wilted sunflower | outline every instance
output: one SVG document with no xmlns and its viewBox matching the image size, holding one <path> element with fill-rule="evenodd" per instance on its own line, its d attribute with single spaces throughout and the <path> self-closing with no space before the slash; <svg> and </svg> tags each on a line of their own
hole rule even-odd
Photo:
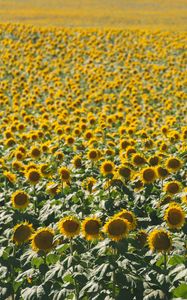
<svg viewBox="0 0 187 300">
<path fill-rule="evenodd" d="M 155 251 L 161 252 L 162 251 L 166 252 L 170 250 L 172 245 L 172 243 L 171 238 L 169 233 L 163 229 L 155 229 L 149 234 L 148 238 L 148 242 L 150 250 Z"/>
<path fill-rule="evenodd" d="M 71 238 L 76 236 L 79 235 L 80 231 L 80 222 L 77 217 L 72 216 L 68 216 L 63 218 L 59 221 L 58 226 L 60 233 L 66 237 Z"/>
<path fill-rule="evenodd" d="M 111 161 L 104 161 L 101 166 L 100 170 L 101 170 L 102 175 L 108 175 L 113 173 L 115 168 L 115 166 L 113 162 Z"/>
<path fill-rule="evenodd" d="M 166 168 L 171 172 L 175 172 L 179 170 L 182 166 L 182 162 L 179 158 L 175 157 L 171 157 L 167 159 L 166 164 Z"/>
<path fill-rule="evenodd" d="M 32 241 L 31 244 L 33 250 L 37 252 L 40 251 L 48 252 L 52 249 L 54 245 L 53 241 L 54 235 L 54 231 L 50 228 L 45 227 L 47 228 L 42 228 L 36 231 L 31 237 Z"/>
<path fill-rule="evenodd" d="M 181 188 L 181 183 L 178 181 L 173 181 L 166 183 L 164 186 L 164 191 L 169 194 L 172 195 L 174 195 L 180 192 Z"/>
<path fill-rule="evenodd" d="M 31 183 L 29 184 L 35 185 L 39 182 L 41 178 L 41 174 L 39 170 L 35 169 L 29 169 L 26 173 L 25 175 L 27 180 Z"/>
<path fill-rule="evenodd" d="M 117 217 L 111 217 L 104 226 L 103 228 L 103 232 L 105 232 L 109 237 L 111 239 L 114 241 L 118 241 L 126 237 L 128 233 L 129 229 L 129 222 L 125 219 Z"/>
<path fill-rule="evenodd" d="M 152 167 L 146 167 L 148 168 L 144 168 L 141 172 L 141 178 L 144 183 L 147 184 L 153 183 L 156 179 L 157 177 L 155 169 Z"/>
<path fill-rule="evenodd" d="M 84 219 L 81 225 L 81 228 L 82 234 L 87 240 L 91 240 L 98 239 L 100 237 L 100 233 L 101 223 L 100 219 L 96 217 L 86 217 L 88 218 Z"/>
<path fill-rule="evenodd" d="M 13 229 L 13 240 L 17 245 L 21 245 L 22 243 L 26 242 L 30 239 L 32 234 L 33 234 L 34 230 L 32 226 L 32 225 L 27 222 L 24 222 L 20 224 L 15 225 Z"/>
<path fill-rule="evenodd" d="M 136 224 L 137 224 L 136 218 L 133 212 L 129 211 L 125 209 L 123 209 L 123 210 L 115 215 L 117 217 L 125 219 L 129 222 L 129 230 L 134 230 L 136 228 Z"/>
<path fill-rule="evenodd" d="M 182 228 L 185 222 L 185 213 L 181 206 L 174 202 L 169 205 L 169 206 L 166 210 L 164 215 L 164 219 L 169 227 L 169 228 L 174 229 L 178 229 Z"/>
<path fill-rule="evenodd" d="M 19 209 L 23 209 L 27 207 L 29 203 L 29 198 L 27 193 L 21 190 L 19 190 L 15 191 L 11 196 L 11 199 L 13 207 Z"/>
<path fill-rule="evenodd" d="M 69 182 L 70 180 L 70 170 L 69 172 L 68 168 L 65 167 L 61 167 L 59 170 L 60 177 L 63 183 L 64 182 Z"/>
</svg>

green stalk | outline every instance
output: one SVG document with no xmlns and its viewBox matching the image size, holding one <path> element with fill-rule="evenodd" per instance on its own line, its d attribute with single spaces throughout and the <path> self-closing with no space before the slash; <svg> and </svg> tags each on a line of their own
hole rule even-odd
<svg viewBox="0 0 187 300">
<path fill-rule="evenodd" d="M 77 282 L 75 278 L 72 279 L 74 279 L 75 291 L 75 299 L 78 300 L 79 300 L 79 288 Z M 70 251 L 72 257 L 73 255 L 73 240 L 71 237 L 70 242 Z M 74 266 L 74 264 L 72 267 L 73 271 L 73 276 L 74 274 L 74 270 L 75 272 Z"/>
</svg>

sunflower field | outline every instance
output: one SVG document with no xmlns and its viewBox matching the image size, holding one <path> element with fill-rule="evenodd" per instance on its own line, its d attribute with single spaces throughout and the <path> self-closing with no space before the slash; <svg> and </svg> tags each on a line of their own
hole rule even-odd
<svg viewBox="0 0 187 300">
<path fill-rule="evenodd" d="M 185 33 L 164 31 L 105 29 L 77 29 L 5 24 L 0 26 L 0 207 L 0 299 L 25 300 L 113 300 L 154 300 L 187 299 L 187 226 L 186 222 L 187 202 L 187 189 L 186 184 L 187 158 L 186 93 L 187 37 Z"/>
</svg>

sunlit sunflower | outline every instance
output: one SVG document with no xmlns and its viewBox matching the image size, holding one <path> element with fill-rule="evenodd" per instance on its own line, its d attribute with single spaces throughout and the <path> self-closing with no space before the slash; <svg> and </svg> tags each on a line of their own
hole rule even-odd
<svg viewBox="0 0 187 300">
<path fill-rule="evenodd" d="M 89 191 L 89 193 L 92 193 L 93 192 L 93 188 L 96 183 L 97 182 L 95 178 L 91 177 L 87 177 L 82 183 L 83 190 L 84 189 Z"/>
<path fill-rule="evenodd" d="M 39 182 L 41 178 L 41 174 L 39 170 L 35 169 L 29 169 L 26 173 L 25 175 L 27 180 L 31 183 L 29 184 L 35 185 Z"/>
<path fill-rule="evenodd" d="M 172 245 L 172 241 L 169 233 L 163 229 L 155 229 L 149 234 L 148 238 L 148 242 L 150 250 L 155 251 L 161 252 L 162 251 L 166 252 L 170 250 Z"/>
<path fill-rule="evenodd" d="M 98 153 L 97 149 L 90 149 L 87 154 L 87 158 L 92 161 L 97 161 L 98 159 Z"/>
<path fill-rule="evenodd" d="M 156 179 L 157 177 L 155 169 L 152 167 L 146 167 L 148 168 L 144 168 L 141 172 L 141 178 L 143 182 L 143 183 L 148 184 L 153 183 Z"/>
<path fill-rule="evenodd" d="M 170 182 L 169 182 L 164 185 L 164 191 L 169 194 L 172 195 L 174 195 L 180 192 L 182 186 L 180 182 L 178 181 L 172 181 Z"/>
<path fill-rule="evenodd" d="M 100 237 L 100 233 L 101 223 L 100 219 L 96 217 L 86 217 L 88 218 L 84 219 L 81 225 L 81 230 L 82 234 L 87 240 L 91 240 L 98 239 Z"/>
<path fill-rule="evenodd" d="M 146 160 L 143 155 L 137 153 L 133 153 L 135 154 L 132 154 L 132 161 L 135 166 L 141 166 L 145 164 L 146 162 Z"/>
<path fill-rule="evenodd" d="M 65 167 L 61 167 L 59 170 L 60 177 L 63 183 L 64 182 L 69 182 L 70 180 L 70 170 L 69 169 Z"/>
<path fill-rule="evenodd" d="M 165 211 L 164 215 L 164 219 L 169 227 L 169 228 L 174 229 L 178 229 L 182 228 L 185 222 L 185 213 L 181 206 L 174 202 L 173 201 Z"/>
<path fill-rule="evenodd" d="M 114 241 L 118 241 L 126 237 L 128 233 L 129 229 L 129 222 L 125 219 L 117 217 L 113 218 L 114 217 L 110 218 L 104 226 L 103 228 L 103 232 L 105 232 L 109 237 L 111 239 Z"/>
<path fill-rule="evenodd" d="M 3 173 L 6 178 L 9 182 L 14 184 L 16 181 L 17 180 L 16 175 L 8 171 L 4 171 Z"/>
<path fill-rule="evenodd" d="M 32 158 L 37 159 L 41 156 L 41 151 L 39 147 L 35 146 L 33 146 L 30 151 L 30 154 Z"/>
<path fill-rule="evenodd" d="M 134 213 L 125 209 L 123 209 L 123 210 L 115 215 L 117 217 L 125 219 L 129 222 L 129 230 L 134 230 L 136 227 L 137 221 L 135 216 Z"/>
<path fill-rule="evenodd" d="M 182 162 L 179 158 L 175 157 L 171 157 L 167 159 L 166 162 L 166 168 L 171 172 L 175 172 L 179 170 L 182 166 Z"/>
<path fill-rule="evenodd" d="M 72 161 L 73 164 L 76 169 L 82 168 L 82 160 L 81 156 L 78 155 L 74 156 L 74 157 Z"/>
<path fill-rule="evenodd" d="M 23 209 L 27 207 L 29 203 L 29 198 L 27 193 L 21 190 L 19 190 L 15 191 L 11 196 L 11 199 L 13 207 L 19 209 Z"/>
<path fill-rule="evenodd" d="M 17 245 L 21 245 L 21 244 L 26 242 L 30 240 L 32 233 L 33 235 L 34 230 L 32 226 L 32 225 L 27 222 L 24 222 L 20 224 L 15 225 L 13 229 L 13 240 Z"/>
<path fill-rule="evenodd" d="M 54 196 L 56 196 L 57 195 L 59 191 L 59 187 L 58 183 L 52 182 L 48 182 L 50 183 L 47 183 L 46 187 L 46 191 L 49 195 Z"/>
<path fill-rule="evenodd" d="M 187 206 L 187 186 L 185 189 L 184 187 L 183 193 L 181 194 L 183 194 L 181 199 L 183 203 L 185 203 Z"/>
<path fill-rule="evenodd" d="M 120 177 L 126 179 L 130 179 L 132 174 L 132 172 L 131 168 L 124 165 L 120 165 L 118 169 L 118 173 Z"/>
<path fill-rule="evenodd" d="M 59 221 L 58 226 L 60 233 L 66 237 L 71 238 L 75 237 L 75 236 L 79 235 L 80 231 L 80 227 L 81 227 L 80 221 L 76 217 L 72 216 L 68 216 L 63 218 Z"/>
<path fill-rule="evenodd" d="M 54 235 L 54 231 L 50 228 L 42 228 L 38 230 L 31 236 L 31 237 L 32 242 L 31 243 L 32 249 L 37 252 L 40 251 L 48 252 L 52 249 L 54 245 L 53 241 Z"/>
<path fill-rule="evenodd" d="M 114 172 L 115 166 L 113 162 L 111 161 L 104 161 L 101 166 L 100 168 L 102 175 L 105 175 L 103 176 L 111 174 Z"/>
<path fill-rule="evenodd" d="M 47 164 L 41 164 L 40 166 L 39 164 L 39 169 L 43 177 L 47 178 L 51 176 L 51 170 L 49 165 Z"/>
<path fill-rule="evenodd" d="M 167 178 L 169 175 L 169 173 L 167 169 L 162 167 L 163 166 L 157 166 L 156 169 L 156 171 L 158 178 L 163 179 Z"/>
</svg>

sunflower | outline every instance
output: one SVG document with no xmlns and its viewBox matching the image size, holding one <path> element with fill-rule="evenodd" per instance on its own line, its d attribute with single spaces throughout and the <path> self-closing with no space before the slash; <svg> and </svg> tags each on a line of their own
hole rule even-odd
<svg viewBox="0 0 187 300">
<path fill-rule="evenodd" d="M 68 168 L 64 167 L 61 167 L 59 170 L 59 172 L 62 182 L 69 182 L 70 180 L 70 170 L 69 172 Z"/>
<path fill-rule="evenodd" d="M 165 210 L 164 219 L 167 223 L 170 229 L 178 229 L 182 228 L 185 222 L 185 213 L 181 206 L 174 202 L 170 204 L 169 207 Z"/>
<path fill-rule="evenodd" d="M 11 199 L 13 207 L 19 209 L 23 209 L 27 207 L 29 203 L 29 198 L 26 192 L 25 192 L 21 190 L 18 190 L 16 191 L 12 194 Z"/>
<path fill-rule="evenodd" d="M 131 175 L 132 175 L 132 171 L 131 168 L 128 167 L 124 165 L 120 165 L 118 168 L 118 172 L 119 176 L 125 179 L 130 179 Z"/>
<path fill-rule="evenodd" d="M 169 175 L 169 173 L 167 169 L 162 167 L 163 166 L 157 166 L 156 169 L 156 171 L 158 178 L 163 179 L 167 178 Z"/>
<path fill-rule="evenodd" d="M 105 176 L 106 175 L 112 174 L 114 171 L 115 166 L 113 162 L 108 160 L 107 162 L 107 160 L 103 162 L 100 168 L 101 173 Z"/>
<path fill-rule="evenodd" d="M 68 216 L 63 218 L 59 221 L 58 226 L 60 233 L 66 237 L 71 238 L 76 236 L 79 235 L 80 231 L 80 222 L 77 217 L 72 216 Z"/>
<path fill-rule="evenodd" d="M 39 182 L 41 178 L 41 174 L 39 170 L 31 168 L 32 169 L 29 169 L 26 173 L 26 179 L 31 183 L 29 184 L 35 185 Z"/>
<path fill-rule="evenodd" d="M 182 166 L 182 161 L 176 157 L 171 157 L 167 159 L 166 163 L 166 167 L 170 172 L 174 172 L 179 170 Z"/>
<path fill-rule="evenodd" d="M 159 164 L 160 158 L 158 155 L 153 155 L 155 156 L 151 156 L 149 159 L 149 164 L 152 166 L 157 166 Z"/>
<path fill-rule="evenodd" d="M 48 182 L 50 183 L 47 183 L 46 187 L 46 191 L 49 195 L 54 196 L 56 196 L 57 195 L 59 191 L 59 187 L 58 183 L 52 182 Z"/>
<path fill-rule="evenodd" d="M 54 245 L 53 241 L 54 235 L 54 231 L 50 228 L 42 228 L 38 230 L 31 236 L 31 237 L 32 242 L 31 243 L 32 249 L 37 252 L 40 251 L 48 252 L 52 249 Z"/>
<path fill-rule="evenodd" d="M 169 233 L 163 229 L 155 229 L 149 234 L 148 238 L 148 242 L 150 250 L 155 251 L 161 252 L 162 251 L 166 252 L 170 250 L 172 245 L 172 241 Z"/>
<path fill-rule="evenodd" d="M 81 225 L 81 230 L 82 234 L 87 240 L 91 240 L 98 239 L 100 236 L 100 232 L 101 222 L 99 218 L 95 217 L 86 217 L 88 218 L 84 219 Z"/>
<path fill-rule="evenodd" d="M 129 222 L 129 230 L 134 230 L 136 228 L 136 224 L 137 224 L 136 218 L 133 212 L 129 211 L 125 209 L 123 209 L 123 210 L 115 215 L 115 216 L 120 218 L 125 219 Z"/>
<path fill-rule="evenodd" d="M 146 162 L 146 160 L 143 155 L 137 154 L 139 153 L 135 153 L 133 154 L 132 155 L 132 161 L 135 166 L 141 166 L 145 164 Z"/>
<path fill-rule="evenodd" d="M 33 234 L 34 230 L 32 226 L 32 225 L 27 222 L 24 222 L 20 224 L 15 225 L 13 229 L 13 242 L 17 244 L 17 245 L 21 245 L 22 243 L 26 242 L 30 239 L 32 234 Z"/>
<path fill-rule="evenodd" d="M 104 226 L 103 228 L 103 232 L 105 232 L 109 237 L 111 239 L 114 241 L 118 241 L 126 237 L 128 233 L 129 229 L 129 222 L 125 219 L 117 217 L 111 217 Z"/>
<path fill-rule="evenodd" d="M 172 181 L 167 183 L 166 183 L 164 187 L 164 191 L 167 193 L 171 195 L 174 195 L 180 192 L 181 188 L 181 183 L 178 181 Z"/>
<path fill-rule="evenodd" d="M 83 189 L 88 190 L 91 194 L 93 190 L 93 187 L 96 183 L 97 182 L 95 178 L 91 177 L 87 177 L 82 183 L 82 185 Z"/>
<path fill-rule="evenodd" d="M 41 164 L 40 166 L 39 164 L 39 169 L 43 177 L 47 178 L 50 177 L 51 173 L 50 166 L 47 164 Z"/>
<path fill-rule="evenodd" d="M 98 159 L 98 153 L 97 149 L 91 149 L 88 151 L 87 158 L 92 161 L 97 161 Z"/>
<path fill-rule="evenodd" d="M 11 183 L 15 183 L 17 179 L 15 174 L 12 173 L 8 171 L 4 171 L 3 173 L 7 180 Z"/>
<path fill-rule="evenodd" d="M 144 183 L 147 184 L 153 183 L 156 180 L 157 176 L 155 170 L 153 167 L 146 167 L 148 168 L 144 168 L 141 172 L 141 178 Z"/>
<path fill-rule="evenodd" d="M 38 159 L 41 155 L 41 151 L 39 147 L 35 146 L 31 148 L 30 153 L 31 157 L 35 159 Z"/>
<path fill-rule="evenodd" d="M 82 166 L 82 160 L 80 156 L 78 155 L 74 156 L 74 157 L 72 161 L 73 164 L 76 169 L 83 167 Z"/>
</svg>

